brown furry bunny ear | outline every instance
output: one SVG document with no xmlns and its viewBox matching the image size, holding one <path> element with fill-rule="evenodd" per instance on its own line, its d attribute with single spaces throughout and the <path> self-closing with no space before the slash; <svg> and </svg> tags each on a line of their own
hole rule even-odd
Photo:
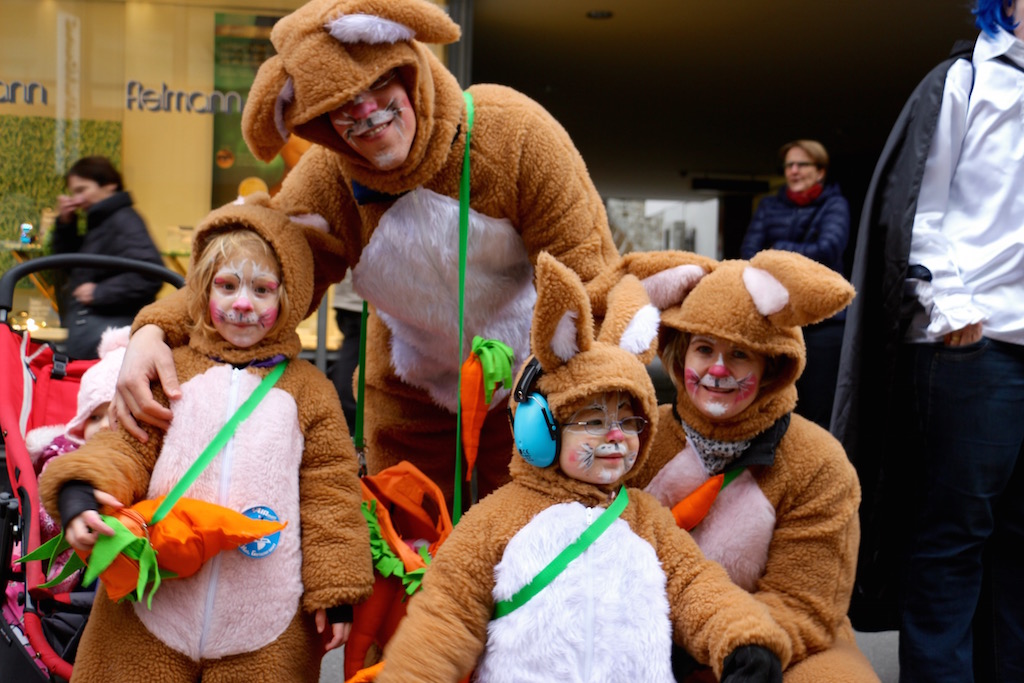
<svg viewBox="0 0 1024 683">
<path fill-rule="evenodd" d="M 855 294 L 854 288 L 842 275 L 823 265 L 797 253 L 775 250 L 765 250 L 750 258 L 750 266 L 743 271 L 743 282 L 759 312 L 770 319 L 776 326 L 803 326 L 813 324 L 830 317 L 844 308 L 851 302 Z"/>
<path fill-rule="evenodd" d="M 598 341 L 615 345 L 639 357 L 642 363 L 646 364 L 652 361 L 657 349 L 657 342 L 660 317 L 657 309 L 653 306 L 643 285 L 635 276 L 625 275 L 609 294 L 607 313 L 598 336 Z"/>
<path fill-rule="evenodd" d="M 612 288 L 627 274 L 636 276 L 647 290 L 652 304 L 661 311 L 679 304 L 688 292 L 702 276 L 713 270 L 718 261 L 691 252 L 675 251 L 633 252 L 624 256 L 615 267 L 606 269 L 586 284 L 591 300 L 595 316 L 598 320 L 606 314 L 607 299 Z"/>
<path fill-rule="evenodd" d="M 646 289 L 653 305 L 663 311 L 678 305 L 701 279 L 715 268 L 718 262 L 713 259 L 689 252 L 681 251 L 663 251 L 659 252 L 637 252 L 626 255 L 623 259 L 627 271 L 640 279 Z"/>
<path fill-rule="evenodd" d="M 291 80 L 285 71 L 283 61 L 276 55 L 266 60 L 260 67 L 252 85 L 243 111 L 242 124 L 243 137 L 251 152 L 262 161 L 271 162 L 288 140 L 289 134 L 284 124 L 284 109 L 295 98 Z"/>
<path fill-rule="evenodd" d="M 538 257 L 535 273 L 536 286 L 538 297 L 535 305 L 531 335 L 531 349 L 545 371 L 550 373 L 581 352 L 589 350 L 593 344 L 594 327 L 589 298 L 578 275 L 546 252 L 541 252 Z"/>
</svg>

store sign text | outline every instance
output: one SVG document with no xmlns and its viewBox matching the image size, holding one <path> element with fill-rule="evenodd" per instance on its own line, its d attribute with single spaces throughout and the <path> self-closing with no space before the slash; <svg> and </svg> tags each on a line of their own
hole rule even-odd
<svg viewBox="0 0 1024 683">
<path fill-rule="evenodd" d="M 238 92 L 230 91 L 223 93 L 217 90 L 207 94 L 200 91 L 184 92 L 169 89 L 166 83 L 162 83 L 160 90 L 146 88 L 141 82 L 132 80 L 127 83 L 125 105 L 127 110 L 155 112 L 229 113 L 242 111 L 243 101 L 242 97 Z"/>
<path fill-rule="evenodd" d="M 163 112 L 180 112 L 206 114 L 221 113 L 241 113 L 244 103 L 243 95 L 235 91 L 222 92 L 215 90 L 211 92 L 172 90 L 163 82 L 159 90 L 148 88 L 141 82 L 133 80 L 127 83 L 125 93 L 125 106 L 128 111 Z M 0 104 L 16 104 L 20 102 L 26 105 L 49 105 L 49 96 L 46 87 L 37 82 L 8 81 L 0 80 Z"/>
<path fill-rule="evenodd" d="M 22 104 L 35 104 L 36 93 L 41 95 L 41 104 L 48 104 L 48 94 L 46 88 L 36 82 L 31 82 L 26 84 L 19 81 L 12 81 L 10 82 L 0 81 L 0 103 L 17 103 L 18 95 L 20 89 Z"/>
</svg>

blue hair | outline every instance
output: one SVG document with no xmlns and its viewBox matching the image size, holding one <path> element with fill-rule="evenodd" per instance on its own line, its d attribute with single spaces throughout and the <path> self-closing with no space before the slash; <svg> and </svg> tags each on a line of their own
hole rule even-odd
<svg viewBox="0 0 1024 683">
<path fill-rule="evenodd" d="M 975 23 L 978 28 L 993 37 L 997 34 L 1000 27 L 1012 34 L 1017 25 L 1003 10 L 1007 0 L 976 0 L 976 5 L 972 12 L 975 16 Z"/>
</svg>

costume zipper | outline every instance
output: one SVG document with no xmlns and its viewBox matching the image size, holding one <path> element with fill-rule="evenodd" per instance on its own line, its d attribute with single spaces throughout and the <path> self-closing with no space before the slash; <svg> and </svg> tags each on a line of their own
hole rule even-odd
<svg viewBox="0 0 1024 683">
<path fill-rule="evenodd" d="M 219 553 L 210 560 L 211 567 L 205 602 L 203 621 L 198 650 L 200 658 L 204 654 L 212 617 L 219 576 L 221 554 Z M 233 435 L 221 453 L 219 489 L 217 502 L 222 506 L 226 505 L 230 489 L 231 473 L 231 464 L 235 440 Z M 237 410 L 239 401 L 239 381 L 240 375 L 244 370 L 232 367 L 230 389 L 225 422 L 231 418 Z"/>
</svg>

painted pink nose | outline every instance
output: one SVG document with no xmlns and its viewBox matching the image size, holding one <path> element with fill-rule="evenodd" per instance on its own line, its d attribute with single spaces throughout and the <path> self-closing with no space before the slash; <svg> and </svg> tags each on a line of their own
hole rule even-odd
<svg viewBox="0 0 1024 683">
<path fill-rule="evenodd" d="M 352 105 L 346 109 L 348 115 L 355 120 L 359 120 L 365 118 L 375 111 L 379 109 L 376 99 L 370 96 L 366 96 L 362 101 Z"/>
<path fill-rule="evenodd" d="M 729 371 L 724 365 L 720 364 L 716 364 L 710 367 L 708 372 L 712 377 L 721 378 L 729 376 Z"/>
<path fill-rule="evenodd" d="M 621 426 L 618 422 L 614 422 L 605 436 L 605 440 L 610 442 L 613 441 L 621 441 L 625 439 L 625 435 L 621 428 Z"/>
<path fill-rule="evenodd" d="M 243 296 L 240 297 L 233 303 L 232 308 L 235 310 L 245 311 L 249 311 L 253 310 L 253 306 L 247 297 Z"/>
</svg>

